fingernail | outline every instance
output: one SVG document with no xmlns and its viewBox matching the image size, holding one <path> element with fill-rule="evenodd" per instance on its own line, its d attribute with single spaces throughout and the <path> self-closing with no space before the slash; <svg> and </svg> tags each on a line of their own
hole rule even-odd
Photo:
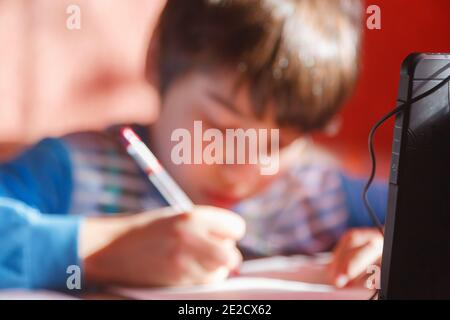
<svg viewBox="0 0 450 320">
<path fill-rule="evenodd" d="M 236 269 L 232 269 L 229 274 L 231 276 L 229 277 L 234 277 L 239 276 L 240 272 L 239 273 L 239 269 L 235 268 Z"/>
<path fill-rule="evenodd" d="M 335 283 L 336 287 L 341 288 L 345 287 L 347 284 L 349 280 L 347 276 L 345 275 L 339 275 L 336 280 Z"/>
</svg>

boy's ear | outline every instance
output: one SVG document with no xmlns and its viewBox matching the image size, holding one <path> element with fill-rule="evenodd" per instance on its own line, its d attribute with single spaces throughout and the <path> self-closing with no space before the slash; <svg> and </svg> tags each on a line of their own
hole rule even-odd
<svg viewBox="0 0 450 320">
<path fill-rule="evenodd" d="M 158 28 L 156 28 L 151 37 L 147 52 L 145 70 L 146 74 L 146 78 L 149 83 L 156 88 L 159 88 L 160 83 L 158 70 L 159 52 L 159 35 Z"/>
</svg>

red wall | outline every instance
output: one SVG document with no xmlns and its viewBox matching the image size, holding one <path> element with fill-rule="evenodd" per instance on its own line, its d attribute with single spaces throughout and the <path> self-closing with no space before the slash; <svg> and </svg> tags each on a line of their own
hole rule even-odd
<svg viewBox="0 0 450 320">
<path fill-rule="evenodd" d="M 337 137 L 331 138 L 318 137 L 321 141 L 331 148 L 343 161 L 344 166 L 351 171 L 364 174 L 368 173 L 367 135 L 372 125 L 383 115 L 395 106 L 401 62 L 410 52 L 450 52 L 450 0 L 366 0 L 366 7 L 373 4 L 381 7 L 381 30 L 365 30 L 364 41 L 362 53 L 362 74 L 354 96 L 349 100 L 342 113 L 342 127 Z M 381 165 L 378 172 L 385 176 L 388 171 L 392 134 L 393 121 L 386 123 L 377 134 L 376 146 Z"/>
</svg>

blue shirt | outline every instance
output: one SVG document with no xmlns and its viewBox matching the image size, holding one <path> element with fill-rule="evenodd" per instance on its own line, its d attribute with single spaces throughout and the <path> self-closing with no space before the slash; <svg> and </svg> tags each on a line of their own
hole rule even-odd
<svg viewBox="0 0 450 320">
<path fill-rule="evenodd" d="M 34 146 L 14 160 L 0 166 L 0 288 L 36 288 L 63 289 L 66 284 L 68 266 L 73 265 L 83 267 L 78 254 L 78 235 L 83 216 L 91 214 L 113 214 L 121 212 L 137 212 L 146 209 L 164 206 L 165 202 L 134 163 L 111 137 L 97 133 L 71 135 L 62 139 L 46 139 Z M 364 180 L 350 177 L 338 169 L 314 166 L 295 167 L 283 175 L 265 191 L 236 205 L 233 210 L 242 215 L 248 226 L 247 234 L 240 244 L 242 249 L 252 255 L 263 255 L 297 253 L 312 253 L 331 249 L 344 231 L 350 227 L 372 226 L 360 197 Z M 376 182 L 368 195 L 381 221 L 384 221 L 387 196 L 387 184 Z"/>
<path fill-rule="evenodd" d="M 43 141 L 11 162 L 0 166 L 0 288 L 62 288 L 66 282 L 66 270 L 69 265 L 80 265 L 77 249 L 77 240 L 80 223 L 80 216 L 66 216 L 72 188 L 71 169 L 67 148 L 58 140 L 48 139 Z"/>
</svg>

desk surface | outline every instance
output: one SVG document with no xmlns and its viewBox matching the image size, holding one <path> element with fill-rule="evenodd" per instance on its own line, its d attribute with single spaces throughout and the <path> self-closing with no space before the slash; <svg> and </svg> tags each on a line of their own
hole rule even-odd
<svg viewBox="0 0 450 320">
<path fill-rule="evenodd" d="M 0 290 L 0 299 L 23 299 L 30 300 L 39 299 L 50 300 L 73 299 L 77 296 L 83 299 L 152 299 L 185 300 L 199 299 L 244 300 L 252 299 L 259 300 L 298 300 L 302 299 L 335 300 L 366 300 L 372 296 L 374 291 L 364 288 L 364 278 L 348 288 L 342 289 L 337 289 L 330 285 L 327 280 L 326 267 L 329 261 L 329 254 L 316 257 L 295 256 L 291 257 L 275 257 L 248 261 L 244 262 L 239 276 L 231 278 L 220 284 L 182 288 L 133 289 L 127 288 L 110 287 L 99 293 L 85 293 L 73 296 L 57 292 L 45 291 Z"/>
</svg>

